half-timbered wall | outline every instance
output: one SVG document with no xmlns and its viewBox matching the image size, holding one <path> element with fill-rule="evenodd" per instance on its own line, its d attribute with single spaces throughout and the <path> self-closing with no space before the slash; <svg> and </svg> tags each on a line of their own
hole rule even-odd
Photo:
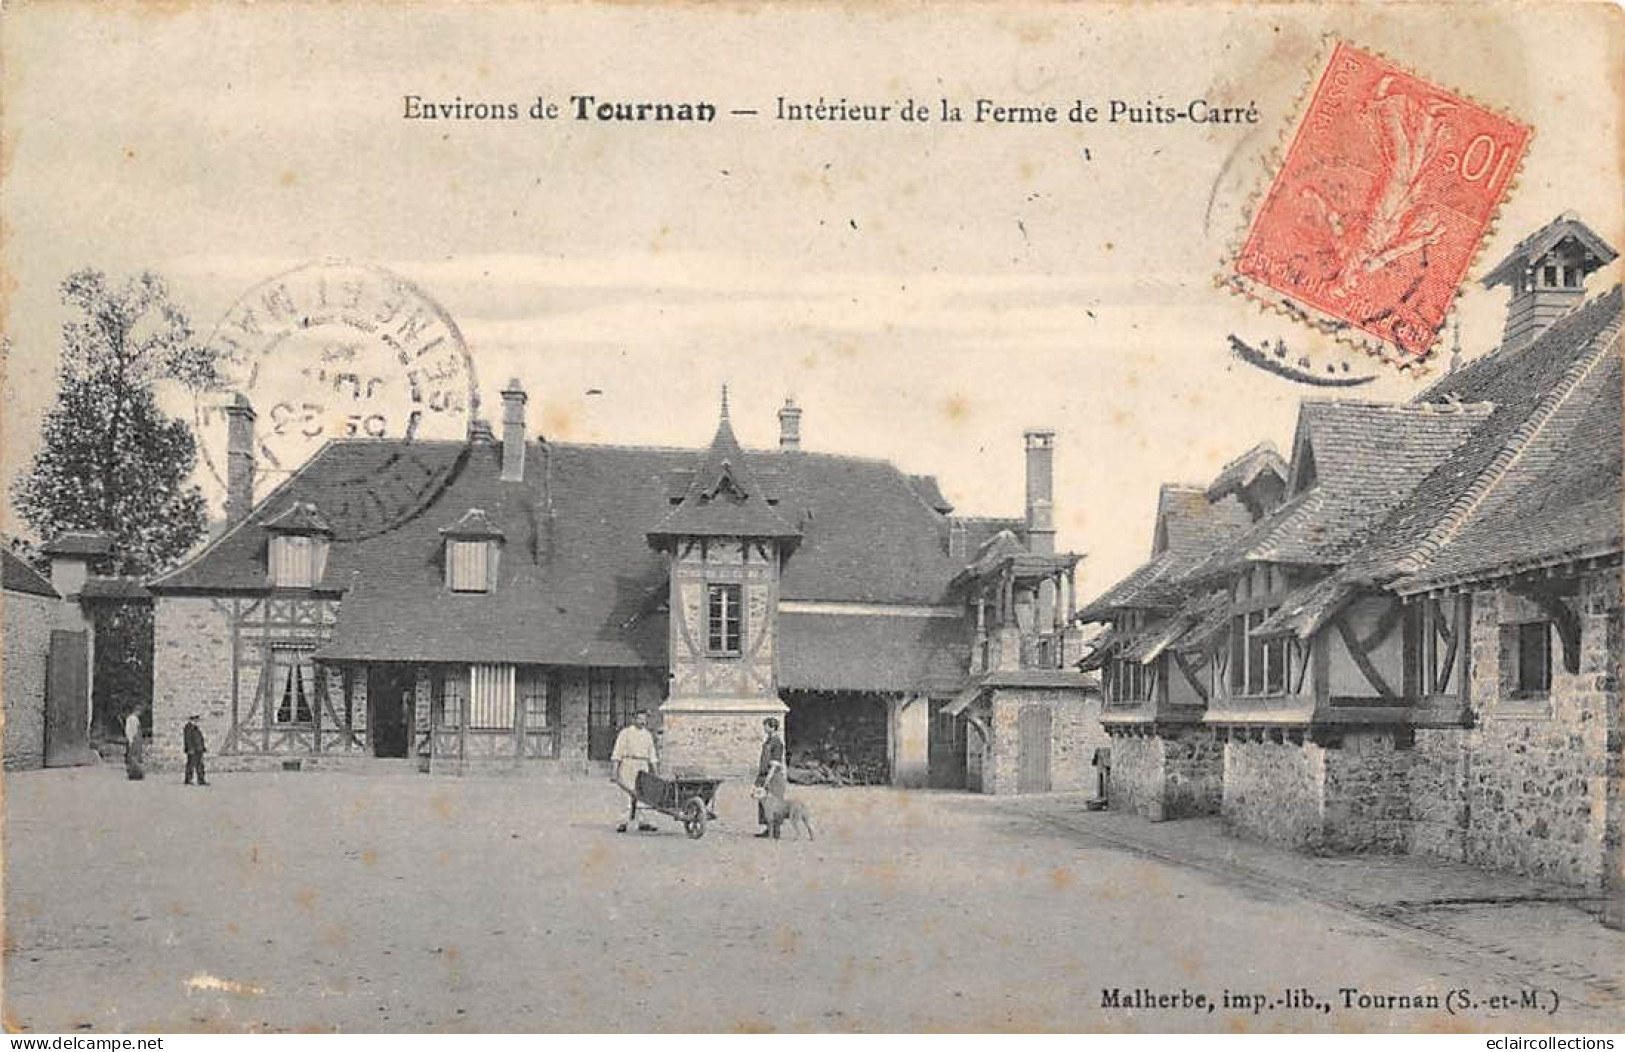
<svg viewBox="0 0 1625 1052">
<path fill-rule="evenodd" d="M 684 698 L 776 699 L 774 667 L 778 594 L 778 553 L 772 541 L 731 538 L 692 538 L 681 542 L 671 563 L 671 607 L 669 652 L 672 696 Z M 708 637 L 708 586 L 713 585 L 739 585 L 742 641 L 737 654 L 715 652 Z"/>
<path fill-rule="evenodd" d="M 366 755 L 365 710 L 350 705 L 347 720 L 344 694 L 334 691 L 335 678 L 321 673 L 310 657 L 329 640 L 339 607 L 336 599 L 272 596 L 266 597 L 212 597 L 164 596 L 155 600 L 154 657 L 161 674 L 155 677 L 153 722 L 155 758 L 164 762 L 181 756 L 180 731 L 188 716 L 196 712 L 217 766 L 250 765 L 256 758 L 270 760 L 322 754 Z M 290 691 L 290 669 L 298 673 Z"/>
</svg>

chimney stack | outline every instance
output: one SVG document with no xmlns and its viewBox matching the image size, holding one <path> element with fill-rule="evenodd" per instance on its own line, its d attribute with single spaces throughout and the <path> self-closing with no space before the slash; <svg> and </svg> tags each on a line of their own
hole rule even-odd
<svg viewBox="0 0 1625 1052">
<path fill-rule="evenodd" d="M 1034 428 L 1025 432 L 1026 456 L 1026 518 L 1028 549 L 1035 554 L 1053 554 L 1055 529 L 1053 518 L 1053 465 L 1055 433 L 1052 429 Z"/>
<path fill-rule="evenodd" d="M 503 405 L 502 459 L 501 476 L 502 481 L 522 481 L 524 476 L 526 431 L 525 426 L 525 408 L 528 398 L 517 378 L 512 378 L 501 394 Z"/>
<path fill-rule="evenodd" d="M 256 473 L 255 430 L 256 414 L 247 396 L 238 391 L 224 408 L 227 419 L 228 434 L 227 439 L 226 520 L 228 526 L 235 525 L 247 516 L 253 505 Z"/>
<path fill-rule="evenodd" d="M 780 425 L 780 448 L 787 450 L 798 450 L 801 446 L 800 424 L 802 411 L 792 397 L 787 397 L 783 407 L 777 412 Z"/>
</svg>

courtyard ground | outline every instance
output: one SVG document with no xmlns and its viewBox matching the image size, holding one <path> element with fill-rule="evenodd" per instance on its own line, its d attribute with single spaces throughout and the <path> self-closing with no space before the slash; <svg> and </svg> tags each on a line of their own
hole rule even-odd
<svg viewBox="0 0 1625 1052">
<path fill-rule="evenodd" d="M 1151 824 L 1123 815 L 1086 813 L 1076 797 L 995 798 L 883 789 L 805 790 L 821 834 L 816 842 L 754 840 L 753 806 L 740 785 L 724 787 L 721 823 L 696 842 L 663 817 L 657 834 L 615 834 L 622 798 L 606 783 L 310 773 L 219 775 L 210 789 L 184 788 L 172 774 L 129 784 L 116 766 L 12 775 L 6 779 L 4 1017 L 8 1027 L 35 1030 L 544 1030 L 1619 1030 L 1625 938 L 1596 924 L 1590 903 L 1521 882 L 1407 860 L 1317 860 L 1237 843 L 1210 822 Z M 1160 1008 L 1129 1007 L 1141 989 L 1171 1002 Z M 1390 997 L 1432 997 L 1439 1007 L 1402 1007 Z M 1234 998 L 1261 993 L 1258 1008 Z"/>
</svg>

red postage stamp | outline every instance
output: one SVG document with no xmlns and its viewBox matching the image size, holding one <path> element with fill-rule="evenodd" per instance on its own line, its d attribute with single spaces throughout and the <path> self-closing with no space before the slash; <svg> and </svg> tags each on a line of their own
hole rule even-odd
<svg viewBox="0 0 1625 1052">
<path fill-rule="evenodd" d="M 1532 136 L 1532 128 L 1443 89 L 1379 57 L 1339 41 L 1316 86 L 1278 170 L 1261 200 L 1224 283 L 1404 366 L 1421 363 L 1431 350 L 1468 268 L 1518 170 Z"/>
</svg>

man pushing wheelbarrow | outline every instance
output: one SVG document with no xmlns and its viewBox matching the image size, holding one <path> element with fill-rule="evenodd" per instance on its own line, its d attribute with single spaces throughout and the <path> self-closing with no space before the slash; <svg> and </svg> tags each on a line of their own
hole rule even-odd
<svg viewBox="0 0 1625 1052">
<path fill-rule="evenodd" d="M 655 773 L 658 760 L 653 734 L 648 730 L 646 713 L 639 711 L 634 714 L 632 724 L 619 732 L 611 754 L 613 780 L 631 798 L 628 818 L 617 826 L 617 832 L 625 832 L 633 823 L 640 832 L 656 832 L 656 827 L 648 822 L 639 820 L 639 805 L 680 821 L 689 838 L 698 839 L 703 836 L 708 822 L 715 818 L 714 797 L 721 779 L 701 777 L 680 773 L 670 779 L 662 779 Z"/>
<path fill-rule="evenodd" d="M 654 773 L 658 759 L 654 737 L 647 727 L 647 715 L 644 710 L 634 712 L 632 724 L 621 729 L 614 743 L 611 758 L 613 779 L 630 797 L 630 809 L 627 819 L 617 826 L 617 832 L 626 832 L 630 824 L 636 824 L 640 832 L 655 832 L 657 827 L 646 821 L 638 821 L 638 775 L 643 772 Z"/>
</svg>

